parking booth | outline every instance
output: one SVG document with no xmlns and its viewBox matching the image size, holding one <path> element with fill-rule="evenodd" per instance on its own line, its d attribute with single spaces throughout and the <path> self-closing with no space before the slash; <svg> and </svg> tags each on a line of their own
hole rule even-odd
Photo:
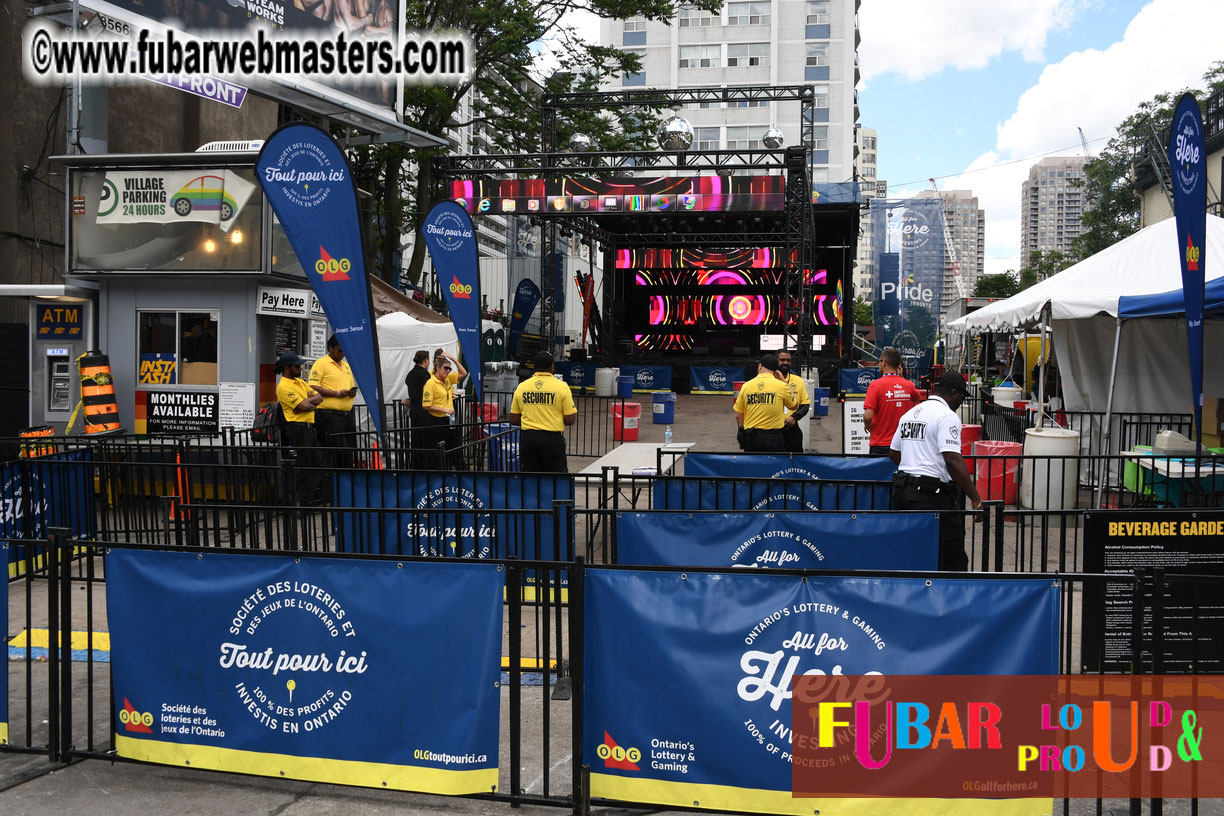
<svg viewBox="0 0 1224 816">
<path fill-rule="evenodd" d="M 97 287 L 97 330 L 90 347 L 109 357 L 122 428 L 138 434 L 216 434 L 221 427 L 250 428 L 260 404 L 275 399 L 274 361 L 282 351 L 292 350 L 311 362 L 325 354 L 328 326 L 303 270 L 254 178 L 259 142 L 225 142 L 225 149 L 162 155 L 73 155 L 58 159 L 68 169 L 68 267 L 71 280 Z"/>
</svg>

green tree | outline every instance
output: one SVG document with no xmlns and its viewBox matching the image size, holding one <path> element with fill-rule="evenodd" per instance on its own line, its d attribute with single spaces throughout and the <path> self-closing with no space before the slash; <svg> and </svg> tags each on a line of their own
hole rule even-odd
<svg viewBox="0 0 1224 816">
<path fill-rule="evenodd" d="M 681 0 L 407 0 L 406 28 L 458 32 L 470 38 L 473 58 L 468 79 L 453 86 L 416 85 L 405 88 L 405 123 L 439 138 L 453 137 L 455 128 L 478 127 L 496 151 L 521 153 L 541 150 L 541 93 L 597 90 L 606 79 L 642 69 L 639 56 L 629 51 L 592 44 L 581 39 L 567 20 L 567 13 L 580 9 L 608 19 L 638 16 L 662 22 L 673 18 Z M 416 229 L 440 194 L 432 165 L 445 149 L 411 150 L 396 144 L 358 149 L 358 162 L 376 162 L 378 193 L 373 215 L 381 230 L 376 245 L 380 275 L 388 280 L 404 228 Z M 575 132 L 591 137 L 593 151 L 644 149 L 650 146 L 661 107 L 638 109 L 579 109 L 568 113 L 557 125 L 557 146 L 564 147 Z M 558 68 L 541 82 L 533 75 L 541 42 L 558 55 Z M 419 279 L 426 248 L 418 236 L 403 276 L 413 283 Z M 688 0 L 689 4 L 708 11 L 719 11 L 723 0 Z M 461 102 L 473 90 L 472 105 L 460 117 Z"/>
<path fill-rule="evenodd" d="M 872 304 L 861 297 L 856 297 L 854 304 L 854 322 L 856 326 L 863 327 L 872 327 L 874 320 L 873 309 Z"/>
<path fill-rule="evenodd" d="M 1072 242 L 1072 258 L 1083 259 L 1102 250 L 1137 231 L 1140 223 L 1140 207 L 1139 192 L 1133 180 L 1133 165 L 1145 163 L 1148 150 L 1163 150 L 1174 107 L 1183 90 L 1172 93 L 1162 93 L 1140 104 L 1137 110 L 1119 124 L 1113 137 L 1096 157 L 1085 164 L 1085 177 L 1082 182 L 1086 207 L 1081 220 L 1084 230 Z M 1224 87 L 1224 61 L 1217 61 L 1205 72 L 1203 90 L 1193 89 L 1201 102 Z"/>
<path fill-rule="evenodd" d="M 1043 280 L 1064 270 L 1075 262 L 1071 256 L 1058 251 L 1047 251 L 1035 250 L 1030 253 L 1028 261 L 1020 272 L 1017 291 L 1022 291 Z"/>
<path fill-rule="evenodd" d="M 1000 299 L 1010 297 L 1022 290 L 1019 278 L 1014 270 L 1008 270 L 1004 273 L 983 275 L 978 278 L 972 297 L 979 297 Z"/>
</svg>

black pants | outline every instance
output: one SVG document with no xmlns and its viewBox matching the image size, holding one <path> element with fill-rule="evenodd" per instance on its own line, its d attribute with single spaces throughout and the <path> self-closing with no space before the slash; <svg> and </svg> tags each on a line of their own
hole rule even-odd
<svg viewBox="0 0 1224 816">
<path fill-rule="evenodd" d="M 520 436 L 520 471 L 526 473 L 568 473 L 565 438 L 562 432 L 536 430 L 522 430 Z"/>
<path fill-rule="evenodd" d="M 448 443 L 450 428 L 448 419 L 444 417 L 435 417 L 429 414 L 423 420 L 423 424 L 413 427 L 412 442 L 414 452 L 415 468 L 426 470 L 437 470 L 445 468 L 438 450 L 439 443 Z"/>
<path fill-rule="evenodd" d="M 889 456 L 891 448 L 890 446 L 881 446 L 871 445 L 869 448 L 869 454 L 875 456 Z"/>
<path fill-rule="evenodd" d="M 745 451 L 750 452 L 783 452 L 787 449 L 782 429 L 746 429 Z"/>
<path fill-rule="evenodd" d="M 319 449 L 315 430 L 312 425 L 301 422 L 288 422 L 285 426 L 285 442 L 295 453 L 295 480 L 293 497 L 300 505 L 314 504 L 320 497 L 319 487 L 321 483 Z"/>
<path fill-rule="evenodd" d="M 797 422 L 795 425 L 784 425 L 782 431 L 784 442 L 784 450 L 788 452 L 793 452 L 800 453 L 804 452 L 804 444 L 802 431 Z"/>
<path fill-rule="evenodd" d="M 904 478 L 905 474 L 900 473 L 894 480 L 892 496 L 894 510 L 926 510 L 939 512 L 939 554 L 938 569 L 948 571 L 967 571 L 969 562 L 964 547 L 965 523 L 963 494 L 955 484 L 949 482 L 939 487 L 938 492 L 929 484 L 918 485 Z"/>
<path fill-rule="evenodd" d="M 322 452 L 324 466 L 336 469 L 349 469 L 353 467 L 353 450 L 356 445 L 356 422 L 352 411 L 340 411 L 324 409 L 315 409 L 315 428 L 320 445 L 327 449 Z"/>
</svg>

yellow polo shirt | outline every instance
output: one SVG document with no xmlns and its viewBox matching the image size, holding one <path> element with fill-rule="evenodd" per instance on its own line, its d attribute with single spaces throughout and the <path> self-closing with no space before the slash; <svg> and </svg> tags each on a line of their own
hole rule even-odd
<svg viewBox="0 0 1224 816">
<path fill-rule="evenodd" d="M 291 378 L 286 375 L 282 375 L 278 383 L 276 391 L 278 401 L 281 407 L 286 422 L 312 423 L 314 418 L 314 410 L 307 412 L 298 412 L 294 410 L 297 405 L 313 393 L 306 381 L 299 378 Z"/>
<path fill-rule="evenodd" d="M 796 407 L 811 404 L 810 397 L 803 379 L 797 375 L 792 373 L 787 376 L 786 385 L 795 399 L 796 403 Z"/>
<path fill-rule="evenodd" d="M 436 409 L 453 409 L 453 394 L 450 383 L 441 379 L 435 374 L 425 383 L 422 394 L 422 407 L 435 417 L 446 417 L 448 414 Z"/>
<path fill-rule="evenodd" d="M 792 410 L 797 407 L 797 402 L 786 384 L 775 378 L 772 372 L 765 371 L 744 384 L 741 388 L 734 405 L 735 412 L 744 415 L 744 427 L 748 429 L 759 429 L 766 430 L 783 428 L 786 408 Z"/>
<path fill-rule="evenodd" d="M 514 392 L 510 413 L 522 416 L 521 427 L 525 430 L 538 430 L 560 432 L 564 430 L 563 416 L 576 414 L 577 411 L 569 385 L 555 378 L 551 373 L 541 372 L 518 385 Z"/>
<path fill-rule="evenodd" d="M 346 391 L 356 386 L 348 360 L 343 359 L 338 362 L 327 355 L 314 362 L 309 377 L 309 385 L 317 385 L 327 390 Z M 351 410 L 354 398 L 350 397 L 324 397 L 318 408 L 347 412 Z"/>
</svg>

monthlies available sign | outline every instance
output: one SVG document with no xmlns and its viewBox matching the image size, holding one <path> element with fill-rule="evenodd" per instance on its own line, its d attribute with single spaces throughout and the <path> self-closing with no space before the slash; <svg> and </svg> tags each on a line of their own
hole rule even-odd
<svg viewBox="0 0 1224 816">
<path fill-rule="evenodd" d="M 220 427 L 219 401 L 217 392 L 137 390 L 135 394 L 135 434 L 218 434 Z"/>
<path fill-rule="evenodd" d="M 792 798 L 791 682 L 798 675 L 1054 674 L 1058 668 L 1059 586 L 1050 581 L 800 577 L 755 572 L 709 573 L 651 572 L 589 568 L 585 574 L 585 629 L 583 762 L 591 765 L 591 796 L 671 806 L 772 813 L 981 813 L 980 801 L 970 810 L 944 799 L 939 810 L 913 809 L 903 802 L 874 804 Z"/>
<path fill-rule="evenodd" d="M 645 513 L 625 512 L 617 513 L 617 564 L 632 565 L 688 566 L 809 569 L 936 570 L 938 563 L 938 515 L 929 513 L 700 513 L 651 511 Z"/>
<path fill-rule="evenodd" d="M 342 784 L 446 794 L 487 793 L 498 785 L 499 672 L 504 574 L 496 565 L 415 563 L 408 568 L 394 562 L 122 550 L 115 548 L 106 556 L 107 606 L 111 636 L 115 744 L 119 755 L 139 760 L 233 772 Z M 428 666 L 448 666 L 448 679 L 440 684 Z"/>
<path fill-rule="evenodd" d="M 186 170 L 112 171 L 106 174 L 97 209 L 97 224 L 204 222 L 218 225 L 227 233 L 257 187 L 228 169 L 196 169 Z"/>
</svg>

